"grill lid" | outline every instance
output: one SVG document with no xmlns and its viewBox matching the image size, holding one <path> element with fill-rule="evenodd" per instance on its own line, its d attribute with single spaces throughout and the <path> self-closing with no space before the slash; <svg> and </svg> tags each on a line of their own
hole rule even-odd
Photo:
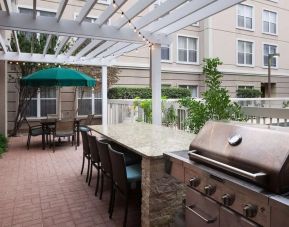
<svg viewBox="0 0 289 227">
<path fill-rule="evenodd" d="M 191 160 L 208 164 L 215 167 L 253 182 L 275 193 L 283 193 L 289 190 L 289 133 L 283 131 L 273 130 L 229 123 L 208 121 L 191 143 L 189 155 Z"/>
</svg>

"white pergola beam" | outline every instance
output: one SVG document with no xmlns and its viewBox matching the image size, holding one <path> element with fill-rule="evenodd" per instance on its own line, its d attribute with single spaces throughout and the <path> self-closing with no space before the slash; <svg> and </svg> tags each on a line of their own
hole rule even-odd
<svg viewBox="0 0 289 227">
<path fill-rule="evenodd" d="M 76 21 L 80 24 L 82 23 L 85 18 L 89 13 L 94 6 L 97 2 L 97 0 L 88 0 L 82 8 L 79 14 L 76 19 Z"/>
<path fill-rule="evenodd" d="M 85 59 L 89 59 L 93 58 L 101 53 L 107 49 L 115 44 L 116 43 L 112 41 L 108 41 L 98 47 L 87 55 L 85 58 Z"/>
<path fill-rule="evenodd" d="M 175 22 L 168 27 L 161 30 L 160 32 L 164 32 L 166 34 L 171 34 L 184 28 L 190 25 L 206 18 L 220 12 L 237 4 L 244 1 L 245 0 L 229 0 L 231 1 L 225 0 L 219 0 L 207 6 L 184 18 Z"/>
<path fill-rule="evenodd" d="M 58 23 L 56 18 L 48 17 L 37 17 L 37 20 L 34 20 L 28 15 L 16 13 L 12 13 L 9 17 L 6 12 L 0 11 L 0 29 L 7 30 L 18 30 L 22 31 L 39 33 L 50 34 L 61 36 L 67 36 L 99 39 L 103 40 L 118 41 L 136 43 L 143 43 L 141 37 L 131 29 L 127 28 L 123 28 L 119 30 L 112 26 L 104 25 L 100 28 L 97 24 L 89 23 L 83 23 L 79 25 L 77 21 L 67 20 L 61 20 L 61 23 Z M 168 42 L 167 36 L 163 35 L 152 35 L 147 32 L 143 32 L 149 40 L 154 43 L 159 43 L 159 39 L 163 42 Z"/>
<path fill-rule="evenodd" d="M 101 26 L 109 20 L 123 4 L 127 2 L 127 0 L 115 0 L 115 4 L 118 6 L 114 7 L 113 4 L 110 4 L 106 9 L 100 16 L 97 21 L 97 23 L 100 27 Z"/>
<path fill-rule="evenodd" d="M 35 0 L 33 0 L 33 19 L 36 19 L 37 13 L 37 9 L 36 11 L 37 5 L 37 1 Z"/>
<path fill-rule="evenodd" d="M 62 16 L 66 6 L 68 2 L 68 0 L 61 0 L 61 2 L 59 4 L 56 15 L 57 21 L 58 22 L 59 22 Z"/>
<path fill-rule="evenodd" d="M 138 15 L 145 9 L 152 4 L 156 0 L 145 0 L 147 1 L 142 0 L 141 1 L 137 1 L 127 12 L 125 12 L 126 17 L 124 17 L 120 18 L 120 19 L 116 26 L 119 29 L 126 25 L 127 23 Z"/>
<path fill-rule="evenodd" d="M 165 15 L 176 8 L 188 1 L 186 0 L 169 0 L 163 3 L 155 9 L 145 15 L 136 21 L 134 24 L 137 29 L 141 29 L 153 22 L 157 20 L 161 17 Z"/>
<path fill-rule="evenodd" d="M 84 38 L 79 38 L 69 50 L 67 51 L 66 56 L 68 57 L 72 55 L 74 51 L 75 51 L 87 40 Z"/>
<path fill-rule="evenodd" d="M 63 37 L 57 48 L 55 52 L 55 57 L 57 57 L 58 56 L 60 52 L 68 41 L 70 37 Z"/>
<path fill-rule="evenodd" d="M 95 59 L 97 58 L 86 60 L 82 60 L 78 59 L 75 57 L 70 57 L 68 58 L 64 55 L 60 55 L 56 58 L 55 59 L 55 55 L 48 54 L 44 56 L 43 54 L 20 53 L 16 52 L 9 52 L 5 53 L 4 51 L 0 51 L 0 60 L 14 61 L 25 62 L 35 62 L 48 63 L 63 64 L 63 63 L 75 65 L 90 65 L 101 66 L 105 64 L 109 64 L 111 62 L 106 59 Z"/>
<path fill-rule="evenodd" d="M 47 55 L 46 54 L 48 50 L 49 45 L 52 37 L 52 35 L 48 35 L 47 38 L 45 46 L 43 51 L 43 55 Z"/>
<path fill-rule="evenodd" d="M 99 40 L 91 40 L 91 42 L 79 52 L 76 56 L 76 58 L 80 59 L 78 58 L 80 58 L 92 50 L 99 44 L 103 41 Z"/>
<path fill-rule="evenodd" d="M 15 31 L 13 31 L 13 35 L 15 40 L 17 52 L 20 54 L 21 52 L 18 39 L 17 32 Z"/>
<path fill-rule="evenodd" d="M 106 51 L 103 52 L 96 57 L 107 57 L 114 54 L 115 52 L 119 51 L 128 46 L 132 44 L 129 43 L 117 43 L 114 45 Z"/>
<path fill-rule="evenodd" d="M 5 42 L 1 34 L 0 35 L 0 43 L 5 54 L 6 52 L 7 54 L 7 50 Z"/>
<path fill-rule="evenodd" d="M 109 59 L 113 59 L 118 57 L 124 54 L 125 53 L 127 53 L 139 48 L 142 48 L 140 47 L 144 46 L 144 44 L 132 44 L 128 46 L 127 47 L 120 50 L 114 53 L 114 56 L 111 56 L 107 58 Z"/>
<path fill-rule="evenodd" d="M 12 11 L 12 7 L 11 0 L 2 0 L 4 1 L 4 5 L 7 13 L 9 16 Z"/>
<path fill-rule="evenodd" d="M 196 12 L 202 8 L 218 0 L 192 0 L 192 1 L 182 5 L 181 7 L 173 11 L 168 15 L 164 17 L 160 20 L 154 22 L 147 27 L 145 28 L 147 29 L 153 33 L 154 32 L 158 31 L 163 28 L 187 16 Z M 194 22 L 190 23 L 193 24 L 193 23 Z"/>
</svg>

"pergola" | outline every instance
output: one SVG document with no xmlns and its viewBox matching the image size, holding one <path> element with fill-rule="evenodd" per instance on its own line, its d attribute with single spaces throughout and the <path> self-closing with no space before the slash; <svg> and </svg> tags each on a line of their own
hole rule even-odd
<svg viewBox="0 0 289 227">
<path fill-rule="evenodd" d="M 61 0 L 59 4 L 55 18 L 42 16 L 37 16 L 37 0 L 33 0 L 33 16 L 18 13 L 10 0 L 2 0 L 0 15 L 0 41 L 3 51 L 0 51 L 0 60 L 52 63 L 62 63 L 82 65 L 96 65 L 102 67 L 103 124 L 107 124 L 107 66 L 113 64 L 113 60 L 126 53 L 146 45 L 150 46 L 150 63 L 152 83 L 153 124 L 161 124 L 161 45 L 170 43 L 170 35 L 194 23 L 204 19 L 230 7 L 243 1 L 241 0 L 167 0 L 158 7 L 150 11 L 146 9 L 156 0 L 138 0 L 133 2 L 126 0 L 114 0 L 102 13 L 98 18 L 95 23 L 90 23 L 83 21 L 90 12 L 98 0 L 87 0 L 81 10 L 76 20 L 61 19 L 69 0 Z M 47 41 L 43 53 L 23 53 L 19 46 L 16 33 L 18 31 L 22 31 L 47 34 Z M 1 30 L 11 30 L 14 36 L 16 42 L 17 52 L 11 52 L 7 47 L 7 42 L 1 33 Z M 55 48 L 55 54 L 46 54 L 53 34 L 60 37 L 58 44 Z M 76 42 L 64 53 L 61 52 L 65 45 L 71 37 L 75 37 Z M 116 22 L 108 25 L 109 19 L 116 16 L 120 17 Z M 88 38 L 92 41 L 85 46 L 82 46 Z M 81 47 L 84 47 L 75 55 L 72 54 Z M 127 3 L 131 4 L 127 7 Z"/>
</svg>

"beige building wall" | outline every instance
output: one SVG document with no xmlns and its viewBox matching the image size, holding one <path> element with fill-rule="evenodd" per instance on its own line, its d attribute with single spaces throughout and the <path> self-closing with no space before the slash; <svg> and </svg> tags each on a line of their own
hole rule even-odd
<svg viewBox="0 0 289 227">
<path fill-rule="evenodd" d="M 201 21 L 196 25 L 189 26 L 171 36 L 172 42 L 170 48 L 171 59 L 168 62 L 162 61 L 162 84 L 171 86 L 190 85 L 198 86 L 199 95 L 205 91 L 204 78 L 202 74 L 202 59 L 209 57 L 219 57 L 224 63 L 219 69 L 224 73 L 223 84 L 229 91 L 231 96 L 235 97 L 238 86 L 253 86 L 257 89 L 261 89 L 261 85 L 267 82 L 267 68 L 263 66 L 263 51 L 262 45 L 265 43 L 277 45 L 281 56 L 278 60 L 278 69 L 272 69 L 272 83 L 275 83 L 273 91 L 273 95 L 277 97 L 289 97 L 289 62 L 287 56 L 289 52 L 289 0 L 269 1 L 271 0 L 248 0 L 243 3 L 253 6 L 254 10 L 254 27 L 253 31 L 240 30 L 236 27 L 237 21 L 237 7 L 233 7 L 205 20 Z M 149 48 L 147 46 L 135 51 L 131 51 L 118 59 L 113 63 L 121 69 L 119 80 L 116 86 L 146 87 L 149 86 Z M 178 61 L 178 35 L 183 35 L 198 38 L 198 63 L 194 64 L 183 64 Z M 254 63 L 253 67 L 237 66 L 237 39 L 249 40 L 254 42 Z M 274 11 L 278 13 L 278 30 L 277 35 L 267 35 L 262 32 L 262 13 L 263 9 Z M 13 80 L 9 77 L 8 84 L 8 116 L 9 120 L 8 125 L 10 129 L 15 116 L 17 94 Z M 74 99 L 74 90 L 70 88 L 61 88 L 61 111 L 71 110 L 75 104 Z M 69 0 L 63 15 L 63 19 L 74 19 L 81 9 L 85 2 L 81 0 Z M 60 0 L 38 0 L 37 5 L 39 10 L 56 12 Z M 92 11 L 88 16 L 96 19 L 108 5 L 103 4 L 96 4 Z M 18 7 L 32 8 L 32 4 L 31 0 L 17 0 Z M 16 76 L 15 70 L 8 64 L 8 75 L 11 76 Z M 111 24 L 118 20 L 119 14 L 110 19 Z M 128 8 L 134 1 L 131 0 L 124 8 Z M 151 10 L 150 6 L 147 11 Z"/>
</svg>

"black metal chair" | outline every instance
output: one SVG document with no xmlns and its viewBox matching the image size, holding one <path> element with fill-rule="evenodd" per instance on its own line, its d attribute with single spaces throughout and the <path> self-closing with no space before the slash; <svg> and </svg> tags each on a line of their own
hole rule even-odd
<svg viewBox="0 0 289 227">
<path fill-rule="evenodd" d="M 87 169 L 87 173 L 86 182 L 88 182 L 89 175 L 90 169 L 90 165 L 91 155 L 89 145 L 88 139 L 88 135 L 87 132 L 83 131 L 81 131 L 82 138 L 83 152 L 83 158 L 81 170 L 81 176 L 83 173 L 85 163 L 85 159 L 89 160 L 88 161 Z"/>
<path fill-rule="evenodd" d="M 79 129 L 80 131 L 89 132 L 91 133 L 91 131 L 87 126 L 87 125 L 91 125 L 92 122 L 94 117 L 94 114 L 90 114 L 90 116 L 89 114 L 85 120 L 84 124 L 80 124 L 79 127 Z"/>
<path fill-rule="evenodd" d="M 42 136 L 44 132 L 45 134 L 46 138 L 47 137 L 49 133 L 44 130 L 43 132 L 43 128 L 42 125 L 37 125 L 31 126 L 29 122 L 25 117 L 23 120 L 28 126 L 28 130 L 27 145 L 27 150 L 31 149 L 30 148 L 31 137 L 40 136 Z"/>
<path fill-rule="evenodd" d="M 135 183 L 140 186 L 141 178 L 141 165 L 137 164 L 126 166 L 125 161 L 125 155 L 122 153 L 115 150 L 110 146 L 108 146 L 111 163 L 112 169 L 113 183 L 113 187 L 111 200 L 110 205 L 110 218 L 112 218 L 113 210 L 114 209 L 115 197 L 116 191 L 120 192 L 120 193 L 125 199 L 125 211 L 123 225 L 125 227 L 127 222 L 128 204 L 129 201 L 131 184 Z"/>
<path fill-rule="evenodd" d="M 90 165 L 90 171 L 88 185 L 90 185 L 92 177 L 92 173 L 93 167 L 95 167 L 97 171 L 97 180 L 95 192 L 95 194 L 96 196 L 98 191 L 99 185 L 99 181 L 100 175 L 101 165 L 98 148 L 97 147 L 97 139 L 96 137 L 91 135 L 87 135 L 88 137 L 89 148 L 91 156 Z"/>
<path fill-rule="evenodd" d="M 56 137 L 60 138 L 64 137 L 68 137 L 69 140 L 71 136 L 72 138 L 72 146 L 75 145 L 75 151 L 77 148 L 77 144 L 75 140 L 76 138 L 75 124 L 73 120 L 66 121 L 62 120 L 63 121 L 56 121 L 55 128 L 51 130 L 53 130 L 52 134 L 53 138 L 52 140 L 53 146 L 53 152 L 55 152 L 55 139 Z"/>
</svg>

